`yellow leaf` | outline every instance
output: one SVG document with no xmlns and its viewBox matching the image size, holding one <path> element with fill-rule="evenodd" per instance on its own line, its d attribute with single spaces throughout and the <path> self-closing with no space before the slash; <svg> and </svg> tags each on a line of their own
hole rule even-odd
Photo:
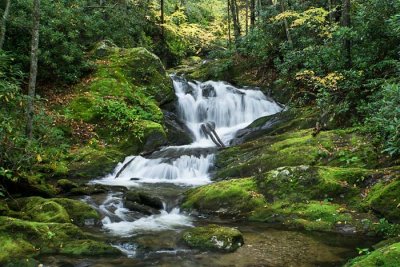
<svg viewBox="0 0 400 267">
<path fill-rule="evenodd" d="M 42 158 L 40 154 L 37 154 L 36 158 L 38 162 L 42 162 Z"/>
</svg>

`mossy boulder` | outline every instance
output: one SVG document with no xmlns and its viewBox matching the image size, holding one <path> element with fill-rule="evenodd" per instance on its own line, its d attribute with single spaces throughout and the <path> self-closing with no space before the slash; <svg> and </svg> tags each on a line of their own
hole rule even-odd
<svg viewBox="0 0 400 267">
<path fill-rule="evenodd" d="M 84 178 L 91 178 L 103 175 L 111 170 L 114 165 L 124 157 L 120 155 L 137 154 L 143 151 L 150 151 L 168 143 L 168 136 L 164 125 L 163 114 L 160 107 L 171 103 L 176 99 L 171 79 L 167 76 L 166 72 L 159 58 L 144 48 L 121 49 L 111 46 L 103 45 L 102 47 L 109 50 L 104 57 L 96 61 L 96 71 L 89 77 L 76 86 L 73 94 L 67 105 L 58 112 L 65 117 L 84 129 L 90 129 L 93 139 L 76 141 L 90 144 L 81 145 L 73 149 L 68 160 L 71 163 L 67 166 L 70 176 Z"/>
<path fill-rule="evenodd" d="M 203 250 L 217 251 L 224 252 L 232 252 L 236 250 L 244 244 L 244 240 L 242 235 L 240 231 L 234 228 L 224 227 L 216 225 L 210 225 L 202 227 L 197 227 L 184 231 L 182 237 L 186 244 L 192 248 Z"/>
<path fill-rule="evenodd" d="M 377 266 L 394 267 L 400 266 L 400 243 L 395 243 L 390 245 L 380 248 L 374 251 L 367 255 L 361 256 L 351 260 L 344 267 L 373 267 Z"/>
<path fill-rule="evenodd" d="M 222 216 L 246 216 L 257 207 L 265 205 L 265 199 L 263 195 L 259 193 L 259 192 L 255 178 L 245 178 L 243 179 L 235 179 L 228 181 L 224 181 L 215 183 L 189 190 L 186 194 L 182 207 L 183 209 L 192 210 L 197 210 L 203 213 L 218 214 Z"/>
<path fill-rule="evenodd" d="M 379 230 L 373 226 L 378 220 L 374 215 L 365 212 L 361 204 L 362 200 L 362 188 L 357 187 L 372 173 L 368 170 L 359 168 L 320 167 L 304 166 L 284 167 L 250 178 L 242 178 L 218 182 L 189 190 L 186 194 L 182 206 L 185 210 L 196 210 L 203 213 L 221 216 L 239 217 L 254 221 L 277 223 L 293 228 L 331 232 L 352 233 L 375 233 Z"/>
<path fill-rule="evenodd" d="M 273 115 L 262 117 L 256 120 L 245 128 L 240 130 L 236 133 L 235 138 L 231 141 L 231 145 L 236 145 L 253 140 L 266 135 L 275 135 L 297 130 L 308 129 L 315 126 L 315 125 L 318 120 L 318 113 L 316 110 L 308 108 L 299 109 L 291 108 L 293 109 L 285 110 Z"/>
<path fill-rule="evenodd" d="M 61 179 L 57 181 L 57 187 L 63 192 L 70 192 L 72 189 L 77 188 L 80 186 L 76 183 L 70 180 L 66 179 Z"/>
<path fill-rule="evenodd" d="M 20 173 L 19 176 L 15 177 L 17 179 L 3 179 L 0 176 L 0 181 L 5 188 L 7 188 L 8 192 L 16 196 L 20 196 L 22 192 L 24 196 L 32 196 L 36 195 L 46 197 L 52 197 L 56 195 L 58 191 L 54 186 L 47 181 L 43 174 L 39 173 Z"/>
<path fill-rule="evenodd" d="M 312 136 L 313 129 L 290 132 L 273 136 L 265 136 L 238 146 L 228 148 L 223 150 L 218 153 L 216 162 L 217 170 L 215 177 L 216 180 L 237 177 L 247 177 L 257 175 L 279 167 L 288 166 L 311 165 L 340 167 L 367 168 L 372 168 L 378 165 L 378 157 L 375 149 L 366 138 L 358 134 L 356 129 L 324 131 L 315 137 Z"/>
<path fill-rule="evenodd" d="M 121 151 L 116 148 L 110 147 L 98 147 L 84 146 L 70 151 L 68 159 L 70 160 L 69 167 L 70 172 L 69 173 L 70 177 L 74 178 L 89 179 L 94 179 L 92 178 L 103 176 L 112 171 L 116 164 L 124 158 L 125 154 Z"/>
<path fill-rule="evenodd" d="M 30 197 L 26 198 L 22 198 L 9 202 L 10 207 L 20 218 L 40 222 L 73 223 L 78 225 L 93 224 L 99 220 L 100 216 L 96 210 L 87 204 L 81 201 L 63 198 L 58 198 L 46 199 L 39 197 Z"/>
<path fill-rule="evenodd" d="M 68 223 L 48 223 L 27 221 L 9 217 L 0 217 L 0 263 L 5 263 L 15 259 L 21 259 L 34 257 L 43 254 L 61 254 L 78 256 L 82 255 L 120 255 L 121 253 L 118 249 L 100 242 L 91 240 L 91 237 L 83 232 L 75 225 Z"/>
<path fill-rule="evenodd" d="M 387 219 L 393 222 L 400 223 L 400 175 L 397 173 L 392 179 L 388 181 L 382 180 L 375 184 L 368 190 L 366 200 L 367 206 L 375 211 L 379 214 L 384 216 Z"/>
</svg>

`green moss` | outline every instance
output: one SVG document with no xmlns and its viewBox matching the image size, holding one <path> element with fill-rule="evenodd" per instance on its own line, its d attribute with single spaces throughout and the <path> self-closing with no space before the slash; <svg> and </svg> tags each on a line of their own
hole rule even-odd
<svg viewBox="0 0 400 267">
<path fill-rule="evenodd" d="M 399 223 L 400 221 L 400 180 L 395 180 L 388 183 L 382 181 L 376 184 L 372 187 L 368 193 L 366 200 L 368 206 L 389 220 Z"/>
<path fill-rule="evenodd" d="M 87 204 L 81 201 L 63 198 L 46 199 L 39 197 L 29 197 L 27 198 L 21 198 L 14 201 L 10 202 L 10 206 L 21 218 L 39 222 L 47 222 L 68 223 L 72 222 L 78 225 L 83 225 L 87 219 L 97 221 L 100 217 L 96 210 Z"/>
<path fill-rule="evenodd" d="M 39 222 L 49 222 L 68 223 L 70 222 L 70 218 L 68 213 L 63 206 L 53 201 L 40 198 L 41 197 L 33 197 L 20 201 L 25 202 L 25 206 L 20 210 L 31 220 Z"/>
<path fill-rule="evenodd" d="M 396 243 L 376 250 L 367 255 L 362 256 L 354 259 L 348 262 L 344 267 L 373 267 L 377 266 L 394 267 L 400 266 L 400 243 Z"/>
<path fill-rule="evenodd" d="M 69 156 L 70 164 L 69 162 L 70 176 L 72 177 L 89 179 L 94 177 L 98 177 L 106 174 L 110 172 L 115 166 L 115 165 L 125 157 L 125 154 L 121 151 L 113 147 L 107 146 L 101 147 L 97 147 L 85 146 L 70 152 Z"/>
<path fill-rule="evenodd" d="M 53 201 L 59 204 L 66 209 L 72 222 L 75 224 L 80 225 L 84 225 L 86 220 L 92 220 L 95 222 L 99 220 L 100 216 L 98 212 L 93 208 L 87 204 L 81 201 L 74 200 L 65 198 L 57 198 L 53 199 Z"/>
<path fill-rule="evenodd" d="M 64 192 L 68 192 L 75 188 L 78 188 L 79 186 L 78 184 L 70 180 L 66 179 L 61 179 L 57 181 L 57 187 L 61 189 Z"/>
<path fill-rule="evenodd" d="M 209 225 L 204 227 L 197 227 L 187 230 L 183 234 L 183 239 L 190 247 L 199 249 L 203 250 L 220 251 L 229 252 L 233 252 L 244 244 L 243 236 L 237 229 L 233 228 L 223 227 L 215 225 Z"/>
<path fill-rule="evenodd" d="M 95 118 L 99 116 L 97 108 L 97 103 L 99 100 L 94 95 L 87 93 L 85 94 L 77 97 L 72 100 L 68 107 L 68 114 L 70 118 L 78 120 L 82 120 L 86 122 L 91 122 L 95 120 Z"/>
<path fill-rule="evenodd" d="M 107 255 L 111 256 L 120 255 L 121 253 L 117 248 L 111 247 L 109 245 L 95 241 L 91 240 L 76 240 L 78 241 L 73 241 L 68 243 L 60 249 L 59 253 L 62 254 L 77 256 L 91 256 L 102 255 L 107 256 Z"/>
<path fill-rule="evenodd" d="M 71 255 L 101 255 L 114 253 L 115 254 L 120 254 L 116 249 L 103 243 L 95 241 L 88 241 L 89 235 L 84 233 L 75 225 L 68 223 L 53 223 L 33 222 L 7 217 L 0 217 L 0 263 L 8 262 L 13 259 L 29 258 L 41 254 L 54 254 L 61 253 Z M 64 250 L 65 246 L 69 249 Z"/>
<path fill-rule="evenodd" d="M 265 203 L 264 197 L 258 193 L 257 186 L 254 178 L 247 178 L 245 179 L 238 179 L 219 182 L 197 188 L 189 191 L 185 198 L 184 202 L 182 206 L 185 209 L 197 209 L 203 212 L 218 213 L 226 213 L 231 215 L 236 214 L 244 215 Z"/>
<path fill-rule="evenodd" d="M 340 166 L 356 168 L 365 167 L 371 168 L 377 165 L 377 157 L 373 147 L 365 139 L 352 130 L 345 130 L 326 131 L 322 132 L 316 137 L 312 137 L 312 129 L 296 131 L 274 136 L 265 136 L 239 146 L 222 150 L 217 156 L 217 165 L 219 168 L 216 175 L 216 179 L 231 177 L 240 177 L 253 176 L 283 166 L 315 165 L 324 166 Z M 355 147 L 353 144 L 354 139 L 360 140 Z"/>
</svg>

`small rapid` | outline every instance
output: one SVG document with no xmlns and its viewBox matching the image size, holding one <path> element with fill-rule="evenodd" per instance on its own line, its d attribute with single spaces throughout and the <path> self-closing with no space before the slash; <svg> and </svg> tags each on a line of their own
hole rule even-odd
<svg viewBox="0 0 400 267">
<path fill-rule="evenodd" d="M 165 147 L 147 156 L 130 156 L 116 166 L 113 172 L 106 176 L 91 182 L 111 186 L 122 186 L 126 188 L 146 188 L 153 194 L 157 194 L 164 202 L 164 208 L 156 214 L 144 216 L 130 210 L 124 206 L 124 197 L 122 192 L 112 192 L 96 207 L 104 216 L 102 222 L 104 231 L 113 236 L 128 237 L 150 232 L 176 231 L 192 226 L 193 218 L 180 212 L 177 202 L 177 196 L 188 187 L 203 185 L 211 182 L 210 170 L 214 167 L 216 146 L 201 130 L 202 124 L 209 122 L 215 123 L 215 131 L 226 146 L 238 130 L 245 127 L 260 117 L 277 113 L 282 109 L 278 104 L 268 99 L 260 90 L 237 88 L 227 83 L 210 81 L 204 83 L 195 81 L 189 82 L 180 77 L 172 76 L 174 86 L 177 98 L 177 114 L 192 133 L 193 141 L 190 145 Z M 175 195 L 166 197 L 164 189 L 155 193 L 154 189 L 168 186 L 173 186 L 177 188 Z M 135 254 L 128 249 L 133 246 L 124 244 L 117 246 L 128 255 Z M 92 199 L 86 199 L 90 203 Z"/>
</svg>

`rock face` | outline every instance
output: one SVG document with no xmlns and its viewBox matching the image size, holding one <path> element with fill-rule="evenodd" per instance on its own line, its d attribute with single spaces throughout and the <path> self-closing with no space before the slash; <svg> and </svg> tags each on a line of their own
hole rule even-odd
<svg viewBox="0 0 400 267">
<path fill-rule="evenodd" d="M 96 70 L 87 80 L 76 86 L 73 97 L 68 104 L 60 113 L 70 120 L 85 124 L 87 128 L 91 129 L 92 141 L 91 145 L 87 145 L 73 150 L 68 161 L 69 176 L 83 178 L 101 176 L 111 171 L 114 166 L 128 154 L 137 154 L 144 151 L 149 152 L 168 143 L 172 143 L 176 140 L 174 133 L 167 135 L 167 128 L 164 124 L 164 117 L 161 108 L 165 106 L 172 105 L 175 100 L 174 88 L 171 80 L 158 57 L 144 48 L 121 49 L 102 42 L 94 53 L 95 57 L 102 57 L 96 61 Z"/>
<path fill-rule="evenodd" d="M 133 191 L 129 191 L 125 193 L 124 199 L 124 203 L 125 207 L 133 211 L 136 211 L 144 214 L 147 215 L 155 214 L 159 214 L 161 209 L 163 209 L 163 204 L 161 200 L 161 199 L 152 196 L 144 192 Z"/>
<path fill-rule="evenodd" d="M 233 252 L 244 244 L 244 240 L 242 235 L 240 231 L 234 228 L 223 227 L 216 225 L 210 225 L 203 227 L 197 227 L 187 230 L 183 234 L 183 239 L 187 245 L 193 248 L 204 250 L 216 251 L 225 252 Z"/>
<path fill-rule="evenodd" d="M 187 126 L 177 117 L 175 113 L 167 111 L 163 111 L 164 115 L 164 124 L 167 129 L 167 137 L 168 143 L 175 145 L 184 145 L 192 143 L 193 138 L 191 133 Z"/>
<path fill-rule="evenodd" d="M 279 113 L 272 115 L 263 117 L 256 120 L 244 129 L 239 130 L 236 134 L 235 138 L 231 140 L 231 145 L 236 145 L 241 144 L 245 142 L 253 140 L 266 135 L 275 135 L 284 133 L 290 131 L 296 130 L 307 129 L 315 126 L 318 118 L 318 114 L 311 110 L 304 109 L 302 110 L 291 110 L 283 111 Z"/>
</svg>

